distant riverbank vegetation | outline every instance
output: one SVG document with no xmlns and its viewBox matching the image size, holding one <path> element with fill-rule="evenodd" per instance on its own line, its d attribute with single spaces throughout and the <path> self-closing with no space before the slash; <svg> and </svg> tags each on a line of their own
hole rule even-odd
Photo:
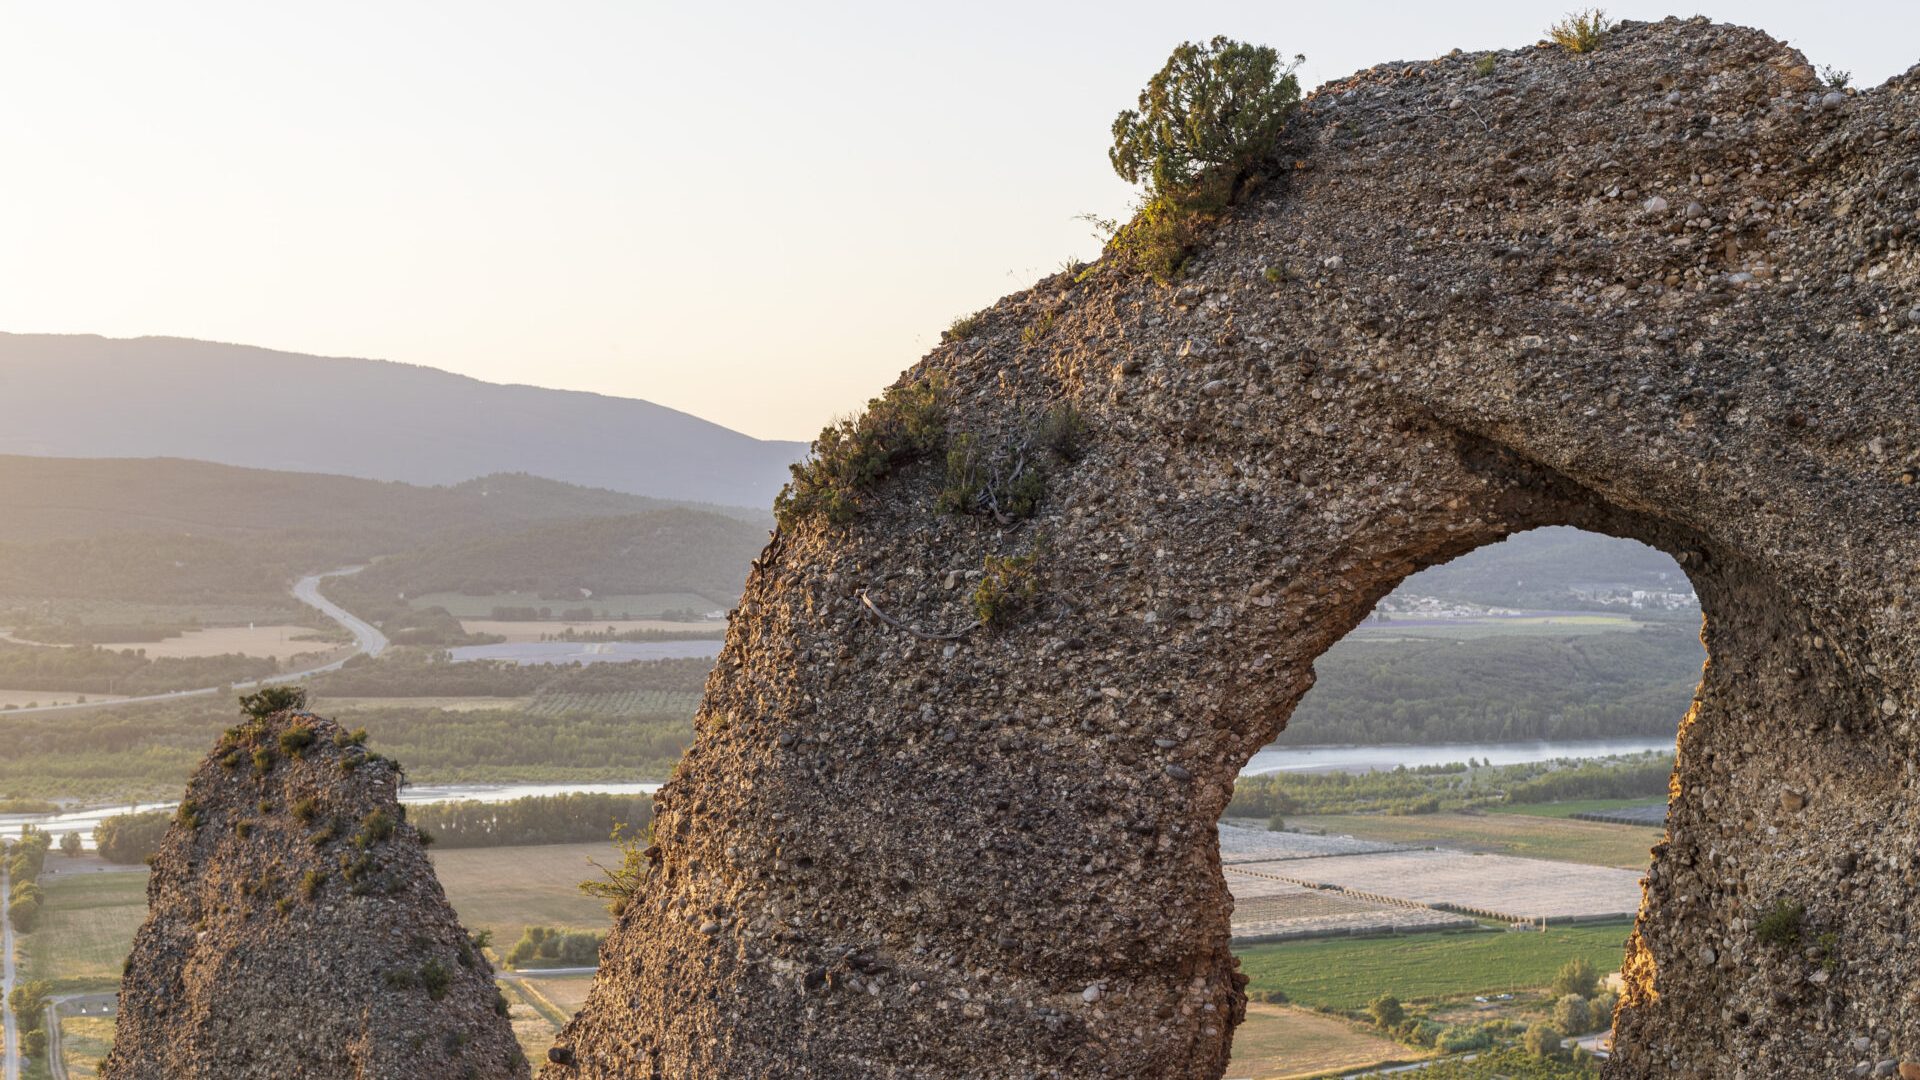
<svg viewBox="0 0 1920 1080">
<path fill-rule="evenodd" d="M 273 675 L 283 669 L 274 660 L 235 654 L 206 657 L 149 657 L 140 649 L 110 650 L 92 646 L 35 646 L 0 641 L 0 687 L 27 687 L 38 690 L 131 696 L 162 693 L 249 681 Z"/>
<path fill-rule="evenodd" d="M 430 837 L 436 849 L 449 849 L 592 842 L 606 840 L 618 831 L 641 836 L 651 822 L 651 796 L 583 793 L 530 796 L 496 803 L 469 800 L 408 806 L 407 820 Z M 102 820 L 94 833 L 97 850 L 108 862 L 138 865 L 156 852 L 174 815 L 168 810 L 113 815 Z"/>
<path fill-rule="evenodd" d="M 1241 777 L 1226 812 L 1227 816 L 1273 820 L 1295 814 L 1314 815 L 1364 813 L 1419 814 L 1579 799 L 1625 799 L 1665 797 L 1673 768 L 1673 757 L 1666 754 L 1643 754 L 1579 762 L 1564 760 L 1497 766 L 1469 762 L 1361 773 L 1331 772 L 1283 772 Z"/>
<path fill-rule="evenodd" d="M 317 713 L 350 718 L 352 726 L 366 728 L 378 750 L 401 761 L 414 782 L 587 782 L 666 778 L 693 736 L 692 717 L 709 661 L 654 661 L 557 668 L 406 660 L 391 669 L 384 658 L 338 674 L 360 682 L 315 680 L 312 702 Z M 0 797 L 68 798 L 99 802 L 176 797 L 185 778 L 231 724 L 232 700 L 222 696 L 104 707 L 83 713 L 6 713 L 10 754 L 0 755 Z M 501 696 L 497 707 L 469 702 L 446 708 L 430 695 Z M 440 682 L 420 682 L 400 674 L 417 662 L 420 675 L 446 677 Z M 381 699 L 365 706 L 353 703 L 354 695 Z M 393 699 L 419 697 L 418 706 Z"/>
<path fill-rule="evenodd" d="M 1484 742 L 1672 737 L 1699 681 L 1704 654 L 1694 629 L 1656 623 L 1636 632 L 1613 632 L 1564 637 L 1504 636 L 1457 640 L 1345 641 L 1316 660 L 1317 684 L 1302 700 L 1278 742 L 1282 745 Z"/>
</svg>

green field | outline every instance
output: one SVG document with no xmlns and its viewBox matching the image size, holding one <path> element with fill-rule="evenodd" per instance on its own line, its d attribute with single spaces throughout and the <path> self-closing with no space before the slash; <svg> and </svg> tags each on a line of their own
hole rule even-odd
<svg viewBox="0 0 1920 1080">
<path fill-rule="evenodd" d="M 145 915 L 147 873 L 137 872 L 73 873 L 45 876 L 40 880 L 45 900 L 36 930 L 22 937 L 26 977 L 52 982 L 56 993 L 107 991 L 117 986 L 126 954 Z"/>
<path fill-rule="evenodd" d="M 571 714 L 588 714 L 610 716 L 681 714 L 691 717 L 698 708 L 701 696 L 698 692 L 658 690 L 628 690 L 603 693 L 575 692 L 540 694 L 532 699 L 527 710 L 530 715 L 554 720 Z"/>
<path fill-rule="evenodd" d="M 601 875 L 588 862 L 589 858 L 610 866 L 618 862 L 618 851 L 608 842 L 597 843 L 442 850 L 431 852 L 435 870 L 462 923 L 471 931 L 491 929 L 496 950 L 504 952 L 531 925 L 603 932 L 612 924 L 603 902 L 579 891 L 578 883 Z"/>
<path fill-rule="evenodd" d="M 592 607 L 595 619 L 656 618 L 662 612 L 672 610 L 691 610 L 702 614 L 731 606 L 699 595 L 686 592 L 596 596 L 590 599 L 543 599 L 537 593 L 509 592 L 478 596 L 452 592 L 435 592 L 408 598 L 408 605 L 417 610 L 439 606 L 458 618 L 483 619 L 489 617 L 495 607 L 549 608 L 557 619 L 562 611 Z"/>
<path fill-rule="evenodd" d="M 1236 951 L 1252 990 L 1282 991 L 1294 1003 L 1343 1011 L 1358 1010 L 1378 994 L 1389 993 L 1406 1002 L 1430 1002 L 1480 994 L 1527 991 L 1548 986 L 1558 968 L 1569 960 L 1583 956 L 1601 972 L 1618 970 L 1632 922 L 1625 920 L 1588 926 L 1556 928 L 1548 932 L 1470 931 L 1361 939 L 1326 939 L 1251 946 Z"/>
<path fill-rule="evenodd" d="M 1486 813 L 1567 819 L 1577 814 L 1651 806 L 1663 806 L 1667 801 L 1663 798 L 1647 799 L 1605 799 L 1573 800 L 1551 803 L 1525 804 L 1508 804 L 1485 807 Z"/>
<path fill-rule="evenodd" d="M 1663 838 L 1661 829 L 1569 820 L 1557 815 L 1435 813 L 1402 815 L 1362 814 L 1287 817 L 1288 826 L 1307 830 L 1403 844 L 1429 844 L 1464 850 L 1641 870 L 1649 863 L 1651 847 Z"/>
<path fill-rule="evenodd" d="M 87 1017 L 75 1016 L 62 1018 L 61 1025 L 63 1055 L 69 1080 L 94 1080 L 98 1075 L 98 1068 L 112 1044 L 114 1032 L 114 1020 L 97 1016 Z"/>
</svg>

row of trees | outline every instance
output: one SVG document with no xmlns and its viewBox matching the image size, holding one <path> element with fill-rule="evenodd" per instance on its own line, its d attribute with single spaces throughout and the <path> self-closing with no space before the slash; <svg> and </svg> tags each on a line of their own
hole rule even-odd
<svg viewBox="0 0 1920 1080">
<path fill-rule="evenodd" d="M 597 966 L 599 950 L 607 937 L 604 933 L 565 930 L 539 926 L 529 926 L 505 956 L 506 965 L 516 969 L 539 968 L 591 967 Z"/>
<path fill-rule="evenodd" d="M 465 801 L 411 806 L 408 820 L 433 836 L 436 846 L 450 848 L 529 845 L 599 841 L 620 830 L 637 835 L 644 833 L 651 820 L 651 797 L 643 795 L 635 796 L 605 794 L 571 793 L 532 797 L 496 803 Z"/>
<path fill-rule="evenodd" d="M 169 811 L 152 811 L 107 817 L 96 827 L 94 836 L 97 853 L 109 862 L 126 865 L 144 863 L 157 851 L 174 816 Z"/>
<path fill-rule="evenodd" d="M 1672 756 L 1648 754 L 1580 762 L 1561 760 L 1500 766 L 1440 765 L 1361 773 L 1333 772 L 1279 772 L 1239 778 L 1227 815 L 1271 820 L 1293 814 L 1329 814 L 1375 812 L 1415 814 L 1516 802 L 1532 803 L 1595 798 L 1626 799 L 1665 796 L 1673 767 Z"/>
<path fill-rule="evenodd" d="M 5 854 L 7 871 L 10 876 L 9 916 L 15 932 L 29 933 L 36 924 L 42 903 L 42 894 L 37 880 L 44 864 L 45 858 L 52 845 L 51 835 L 29 824 L 24 827 L 22 837 L 6 846 Z"/>
<path fill-rule="evenodd" d="M 28 1059 L 39 1059 L 47 1050 L 47 1033 L 45 1029 L 45 1009 L 52 992 L 51 984 L 43 980 L 25 980 L 16 985 L 9 997 L 9 1003 L 17 1018 L 19 1032 L 21 1056 Z"/>
</svg>

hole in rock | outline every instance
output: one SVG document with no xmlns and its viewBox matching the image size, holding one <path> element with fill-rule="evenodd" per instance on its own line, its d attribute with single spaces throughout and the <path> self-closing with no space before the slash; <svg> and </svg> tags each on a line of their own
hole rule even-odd
<svg viewBox="0 0 1920 1080">
<path fill-rule="evenodd" d="M 1233 1076 L 1296 1075 L 1440 1053 L 1526 1045 L 1528 1028 L 1546 1024 L 1565 1037 L 1592 1036 L 1609 1028 L 1613 995 L 1609 986 L 1641 899 L 1639 880 L 1663 828 L 1676 733 L 1702 675 L 1701 606 L 1687 575 L 1669 555 L 1634 541 L 1558 526 L 1523 532 L 1407 578 L 1315 663 L 1317 678 L 1276 742 L 1252 755 L 1219 828 L 1223 874 L 1234 898 L 1233 947 L 1249 980 L 1248 1016 L 1235 1035 Z M 1584 961 L 1594 979 L 1562 968 Z"/>
</svg>

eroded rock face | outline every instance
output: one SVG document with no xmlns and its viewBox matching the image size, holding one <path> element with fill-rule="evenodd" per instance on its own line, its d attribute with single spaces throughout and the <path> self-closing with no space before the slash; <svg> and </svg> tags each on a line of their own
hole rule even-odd
<svg viewBox="0 0 1920 1080">
<path fill-rule="evenodd" d="M 1613 1076 L 1832 1076 L 1866 1058 L 1920 1057 L 1916 754 L 1916 596 L 1920 361 L 1916 74 L 1862 95 L 1829 95 L 1799 54 L 1759 33 L 1697 21 L 1626 25 L 1589 57 L 1547 48 L 1383 66 L 1317 93 L 1294 125 L 1296 169 L 1226 221 L 1180 285 L 1164 289 L 1112 269 L 1050 279 L 986 311 L 974 336 L 941 345 L 904 380 L 944 379 L 948 433 L 1012 441 L 1042 408 L 1072 402 L 1091 428 L 1085 455 L 1052 471 L 1037 517 L 1007 524 L 938 512 L 939 454 L 893 470 L 848 527 L 811 523 L 779 535 L 756 566 L 698 720 L 698 741 L 658 800 L 656 868 L 621 920 L 588 1005 L 566 1032 L 546 1077 L 1219 1077 L 1244 1006 L 1213 830 L 1241 764 L 1277 733 L 1312 678 L 1312 661 L 1408 573 L 1530 527 L 1566 523 L 1645 541 L 1677 556 L 1703 597 L 1711 662 L 1680 736 L 1672 813 L 1631 950 Z M 936 641 L 973 620 L 969 596 L 988 555 L 1034 556 L 1035 601 L 1003 624 Z M 1753 923 L 1781 897 L 1806 906 L 1796 944 L 1766 944 Z"/>
<path fill-rule="evenodd" d="M 436 881 L 416 831 L 406 823 L 395 797 L 400 772 L 392 762 L 372 757 L 332 722 L 303 712 L 287 712 L 234 729 L 190 780 L 182 808 L 154 862 L 147 921 L 138 933 L 121 991 L 115 1043 L 101 1075 L 112 1080 L 272 1078 L 442 1078 L 452 1080 L 525 1077 L 530 1072 L 508 1022 L 487 959 L 473 948 Z"/>
</svg>

